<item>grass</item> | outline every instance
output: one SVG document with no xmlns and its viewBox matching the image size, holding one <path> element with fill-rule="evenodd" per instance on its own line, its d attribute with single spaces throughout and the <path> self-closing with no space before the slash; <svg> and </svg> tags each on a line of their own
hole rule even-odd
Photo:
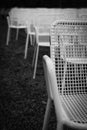
<svg viewBox="0 0 87 130">
<path fill-rule="evenodd" d="M 24 58 L 24 50 L 25 44 L 26 34 L 24 31 L 20 31 L 19 38 L 16 42 L 15 37 L 15 31 L 13 30 L 12 29 L 11 38 L 8 46 L 6 46 L 7 26 L 7 22 L 5 17 L 0 16 L 0 80 L 0 126 L 0 130 L 41 130 L 42 128 L 44 117 L 46 107 L 47 99 L 47 94 L 45 81 L 43 67 L 42 60 L 42 56 L 45 54 L 49 55 L 49 48 L 41 48 L 39 57 L 38 64 L 36 79 L 33 79 L 33 70 L 32 65 L 33 51 L 33 47 L 29 45 L 28 52 L 28 56 L 26 60 Z M 48 127 L 48 129 L 54 130 L 56 126 L 56 122 L 54 110 L 54 108 L 52 105 L 52 109 L 50 121 Z"/>
</svg>

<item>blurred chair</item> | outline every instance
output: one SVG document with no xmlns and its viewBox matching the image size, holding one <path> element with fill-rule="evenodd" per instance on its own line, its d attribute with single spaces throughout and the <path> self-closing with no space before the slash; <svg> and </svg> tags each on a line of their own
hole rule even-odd
<svg viewBox="0 0 87 130">
<path fill-rule="evenodd" d="M 44 16 L 40 16 L 39 18 L 38 16 L 37 24 L 35 24 L 33 25 L 35 33 L 34 42 L 33 46 L 34 44 L 34 52 L 32 64 L 32 67 L 34 67 L 33 78 L 34 80 L 36 76 L 37 64 L 38 60 L 39 48 L 40 47 L 50 47 L 50 28 L 51 24 L 47 23 L 48 22 L 44 19 Z M 45 21 L 44 23 L 43 18 Z"/>
<path fill-rule="evenodd" d="M 57 130 L 64 130 L 64 128 L 70 130 L 87 130 L 87 23 L 86 21 L 70 20 L 72 21 L 66 20 L 68 21 L 55 21 L 52 26 L 51 29 L 51 39 L 50 52 L 51 58 L 45 55 L 43 58 L 43 62 L 45 77 L 48 95 L 48 98 L 46 110 L 44 120 L 43 126 L 43 130 L 46 130 L 50 114 L 51 105 L 53 100 L 57 119 Z"/>
<path fill-rule="evenodd" d="M 27 20 L 26 22 L 24 21 L 19 20 L 18 18 L 14 16 L 15 17 L 11 17 L 10 14 L 8 17 L 7 15 L 8 28 L 7 35 L 7 39 L 6 43 L 8 46 L 10 38 L 11 33 L 10 35 L 11 28 L 17 29 L 16 38 L 17 41 L 18 37 L 19 29 L 26 29 L 27 31 Z M 28 34 L 27 34 L 25 48 L 25 53 L 24 57 L 26 60 L 27 55 L 28 41 Z"/>
<path fill-rule="evenodd" d="M 33 78 L 34 80 L 36 76 L 37 64 L 38 60 L 39 48 L 40 47 L 50 47 L 50 30 L 51 24 L 52 24 L 54 20 L 58 18 L 58 15 L 54 13 L 55 14 L 49 14 L 39 15 L 41 14 L 37 15 L 39 14 L 36 15 L 36 19 L 33 25 L 34 30 L 33 33 L 35 30 L 34 42 L 33 46 L 34 44 L 34 52 L 32 64 L 32 67 L 34 67 Z"/>
</svg>

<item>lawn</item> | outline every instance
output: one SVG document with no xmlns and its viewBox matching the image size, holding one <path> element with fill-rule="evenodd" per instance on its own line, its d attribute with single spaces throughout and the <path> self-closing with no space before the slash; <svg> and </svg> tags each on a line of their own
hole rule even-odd
<svg viewBox="0 0 87 130">
<path fill-rule="evenodd" d="M 15 30 L 12 30 L 10 41 L 8 46 L 6 45 L 7 29 L 7 24 L 6 17 L 4 17 L 0 16 L 0 130 L 41 130 L 42 128 L 44 117 L 47 100 L 47 94 L 45 81 L 43 68 L 42 57 L 45 54 L 49 55 L 49 48 L 40 48 L 40 53 L 38 62 L 38 66 L 37 70 L 36 79 L 32 79 L 33 75 L 32 61 L 34 48 L 29 43 L 28 54 L 27 59 L 24 59 L 24 51 L 26 36 L 25 30 L 21 30 L 19 33 L 19 37 L 17 41 L 15 39 Z M 48 130 L 54 130 L 56 126 L 56 120 L 54 110 L 54 106 L 52 106 L 50 121 L 48 126 Z"/>
</svg>

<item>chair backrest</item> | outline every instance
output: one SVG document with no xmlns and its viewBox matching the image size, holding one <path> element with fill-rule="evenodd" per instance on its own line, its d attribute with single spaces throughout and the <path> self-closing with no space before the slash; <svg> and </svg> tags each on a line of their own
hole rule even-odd
<svg viewBox="0 0 87 130">
<path fill-rule="evenodd" d="M 10 10 L 9 15 L 10 24 L 13 25 L 15 25 L 20 26 L 18 25 L 23 26 L 27 26 L 28 22 L 27 18 L 26 17 L 25 12 L 21 11 L 22 10 L 18 8 L 14 8 Z M 27 15 L 27 17 L 28 17 L 28 16 Z"/>
<path fill-rule="evenodd" d="M 66 20 L 68 21 L 57 21 L 52 24 L 51 31 L 51 57 L 54 63 L 55 67 L 56 74 L 58 87 L 60 94 L 82 94 L 87 92 L 87 21 L 77 21 L 79 20 L 70 21 Z"/>
<path fill-rule="evenodd" d="M 36 20 L 34 21 L 34 25 L 37 29 L 39 31 L 37 32 L 41 34 L 46 33 L 50 34 L 50 29 L 51 25 L 55 19 L 54 18 L 55 14 L 49 14 L 51 15 L 47 14 L 42 15 L 44 14 L 37 14 L 36 16 Z"/>
</svg>

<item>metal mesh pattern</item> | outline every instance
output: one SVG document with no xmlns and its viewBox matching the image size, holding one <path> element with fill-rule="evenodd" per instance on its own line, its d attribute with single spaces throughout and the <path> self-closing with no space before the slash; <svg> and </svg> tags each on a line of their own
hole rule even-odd
<svg viewBox="0 0 87 130">
<path fill-rule="evenodd" d="M 68 95 L 77 94 L 77 93 L 82 94 L 87 92 L 87 23 L 85 22 L 57 22 L 52 26 L 51 31 L 51 57 L 54 63 L 56 72 L 57 81 L 58 87 L 60 94 Z"/>
<path fill-rule="evenodd" d="M 80 123 L 87 123 L 87 94 L 81 94 L 77 95 L 68 95 L 60 96 L 61 98 L 62 103 L 65 110 L 66 110 L 67 114 L 72 121 Z"/>
</svg>

